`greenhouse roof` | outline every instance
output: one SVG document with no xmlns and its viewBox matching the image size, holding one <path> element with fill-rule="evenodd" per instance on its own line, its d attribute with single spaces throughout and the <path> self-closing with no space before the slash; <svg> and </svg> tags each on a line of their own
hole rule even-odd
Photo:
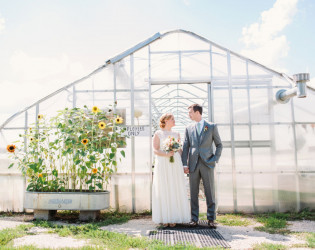
<svg viewBox="0 0 315 250">
<path fill-rule="evenodd" d="M 229 50 L 205 38 L 190 31 L 179 29 L 177 30 L 168 31 L 160 33 L 159 32 L 121 53 L 107 60 L 105 64 L 101 66 L 86 76 L 71 83 L 43 98 L 31 105 L 13 115 L 9 118 L 0 126 L 0 130 L 5 127 L 5 125 L 9 123 L 13 118 L 22 113 L 35 106 L 39 103 L 65 90 L 90 77 L 104 68 L 111 64 L 115 64 L 115 63 L 120 61 L 128 56 L 150 44 L 171 34 L 178 33 L 183 33 L 191 36 L 204 42 L 217 47 L 218 48 L 230 53 L 230 54 L 247 61 L 268 71 L 285 79 L 292 84 L 295 84 L 292 78 L 283 73 L 278 72 L 261 64 L 254 61 L 239 54 Z"/>
</svg>

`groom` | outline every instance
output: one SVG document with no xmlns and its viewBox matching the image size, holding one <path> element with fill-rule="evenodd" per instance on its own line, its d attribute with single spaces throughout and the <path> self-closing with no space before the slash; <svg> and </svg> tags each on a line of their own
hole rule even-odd
<svg viewBox="0 0 315 250">
<path fill-rule="evenodd" d="M 194 104 L 188 107 L 190 119 L 196 122 L 196 123 L 187 127 L 185 133 L 185 138 L 183 146 L 182 161 L 185 173 L 189 173 L 190 185 L 191 207 L 191 215 L 192 219 L 191 226 L 198 226 L 199 208 L 199 203 L 198 199 L 200 179 L 202 179 L 206 196 L 208 224 L 210 228 L 216 228 L 214 221 L 216 218 L 215 210 L 214 169 L 215 165 L 219 160 L 222 150 L 222 145 L 217 126 L 216 124 L 206 122 L 202 117 L 202 105 Z M 213 141 L 216 147 L 214 155 L 213 153 Z"/>
</svg>

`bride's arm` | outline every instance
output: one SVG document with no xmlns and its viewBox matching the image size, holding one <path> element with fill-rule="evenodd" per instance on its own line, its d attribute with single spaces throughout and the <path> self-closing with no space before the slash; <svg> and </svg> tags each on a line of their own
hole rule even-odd
<svg viewBox="0 0 315 250">
<path fill-rule="evenodd" d="M 172 156 L 173 154 L 174 156 L 174 152 L 170 152 L 168 153 L 161 150 L 160 149 L 160 141 L 159 137 L 155 132 L 153 139 L 153 148 L 154 154 L 161 156 L 168 157 Z"/>
</svg>

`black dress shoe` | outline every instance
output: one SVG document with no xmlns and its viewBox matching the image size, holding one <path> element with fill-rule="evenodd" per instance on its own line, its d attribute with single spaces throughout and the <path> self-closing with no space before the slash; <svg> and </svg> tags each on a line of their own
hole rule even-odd
<svg viewBox="0 0 315 250">
<path fill-rule="evenodd" d="M 189 224 L 190 227 L 194 227 L 198 226 L 198 222 L 195 221 L 191 221 Z"/>
<path fill-rule="evenodd" d="M 209 228 L 214 229 L 216 229 L 217 228 L 216 223 L 212 220 L 208 220 L 208 224 Z"/>
</svg>

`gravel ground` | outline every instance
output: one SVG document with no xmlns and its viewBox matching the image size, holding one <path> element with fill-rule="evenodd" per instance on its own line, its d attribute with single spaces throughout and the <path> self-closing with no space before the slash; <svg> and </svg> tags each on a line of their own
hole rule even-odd
<svg viewBox="0 0 315 250">
<path fill-rule="evenodd" d="M 87 241 L 83 240 L 74 239 L 70 237 L 61 237 L 56 234 L 39 234 L 37 235 L 30 235 L 20 238 L 15 239 L 14 242 L 13 246 L 15 247 L 31 245 L 40 248 L 50 248 L 57 249 L 69 247 L 76 248 L 85 246 L 89 245 Z"/>
<path fill-rule="evenodd" d="M 254 227 L 260 225 L 256 224 L 245 227 L 235 227 L 220 225 L 219 223 L 217 230 L 227 241 L 233 249 L 250 249 L 254 244 L 258 244 L 263 242 L 267 243 L 288 245 L 299 244 L 304 244 L 304 241 L 291 235 L 287 236 L 276 234 L 270 234 L 263 232 L 255 231 Z M 38 227 L 34 227 L 29 231 L 36 235 L 30 235 L 20 238 L 14 240 L 14 246 L 31 245 L 43 248 L 80 247 L 89 245 L 89 241 L 74 239 L 70 237 L 60 237 L 55 234 L 48 234 L 46 229 Z M 143 236 L 147 236 L 151 230 L 156 230 L 158 225 L 152 222 L 150 218 L 143 218 L 139 219 L 131 220 L 126 223 L 118 225 L 118 224 L 101 227 L 101 229 L 120 233 L 124 233 L 129 235 L 138 237 Z M 4 217 L 0 217 L 0 230 L 7 228 L 12 228 L 22 224 L 30 224 L 30 220 L 34 218 L 30 215 L 29 217 L 22 216 Z M 315 221 L 290 221 L 289 224 L 288 229 L 295 232 L 315 232 Z M 69 224 L 62 222 L 55 222 L 59 224 Z M 75 226 L 80 224 L 71 224 Z"/>
<path fill-rule="evenodd" d="M 250 249 L 255 244 L 263 243 L 263 242 L 275 244 L 291 245 L 296 244 L 303 244 L 306 242 L 293 236 L 287 236 L 276 234 L 271 234 L 254 230 L 254 227 L 258 226 L 261 224 L 256 224 L 247 227 L 243 227 L 235 226 L 234 227 L 228 226 L 218 225 L 217 230 L 226 240 L 230 245 L 232 249 Z M 118 225 L 111 225 L 103 227 L 100 229 L 121 233 L 125 233 L 132 236 L 147 236 L 149 232 L 155 230 L 158 225 L 153 223 L 150 219 L 139 219 L 135 220 L 131 220 L 124 224 Z M 302 227 L 304 225 L 299 225 Z"/>
<path fill-rule="evenodd" d="M 20 216 L 4 217 L 0 217 L 0 230 L 2 230 L 8 228 L 15 228 L 17 226 L 24 224 L 29 224 L 31 223 L 25 221 L 29 221 L 34 218 L 33 217 L 32 215 L 28 216 L 22 215 Z M 32 219 L 29 219 L 30 218 Z"/>
<path fill-rule="evenodd" d="M 288 221 L 289 226 L 288 227 L 289 230 L 295 232 L 311 232 L 315 233 L 315 221 L 312 221 L 305 220 L 301 221 Z"/>
<path fill-rule="evenodd" d="M 270 234 L 265 232 L 255 231 L 253 226 L 244 227 L 236 226 L 233 227 L 220 225 L 217 228 L 218 232 L 223 236 L 230 245 L 232 249 L 250 249 L 253 245 L 261 243 L 267 243 L 287 245 L 287 246 L 295 244 L 303 244 L 306 242 L 293 236 L 288 236 L 276 234 Z"/>
</svg>

